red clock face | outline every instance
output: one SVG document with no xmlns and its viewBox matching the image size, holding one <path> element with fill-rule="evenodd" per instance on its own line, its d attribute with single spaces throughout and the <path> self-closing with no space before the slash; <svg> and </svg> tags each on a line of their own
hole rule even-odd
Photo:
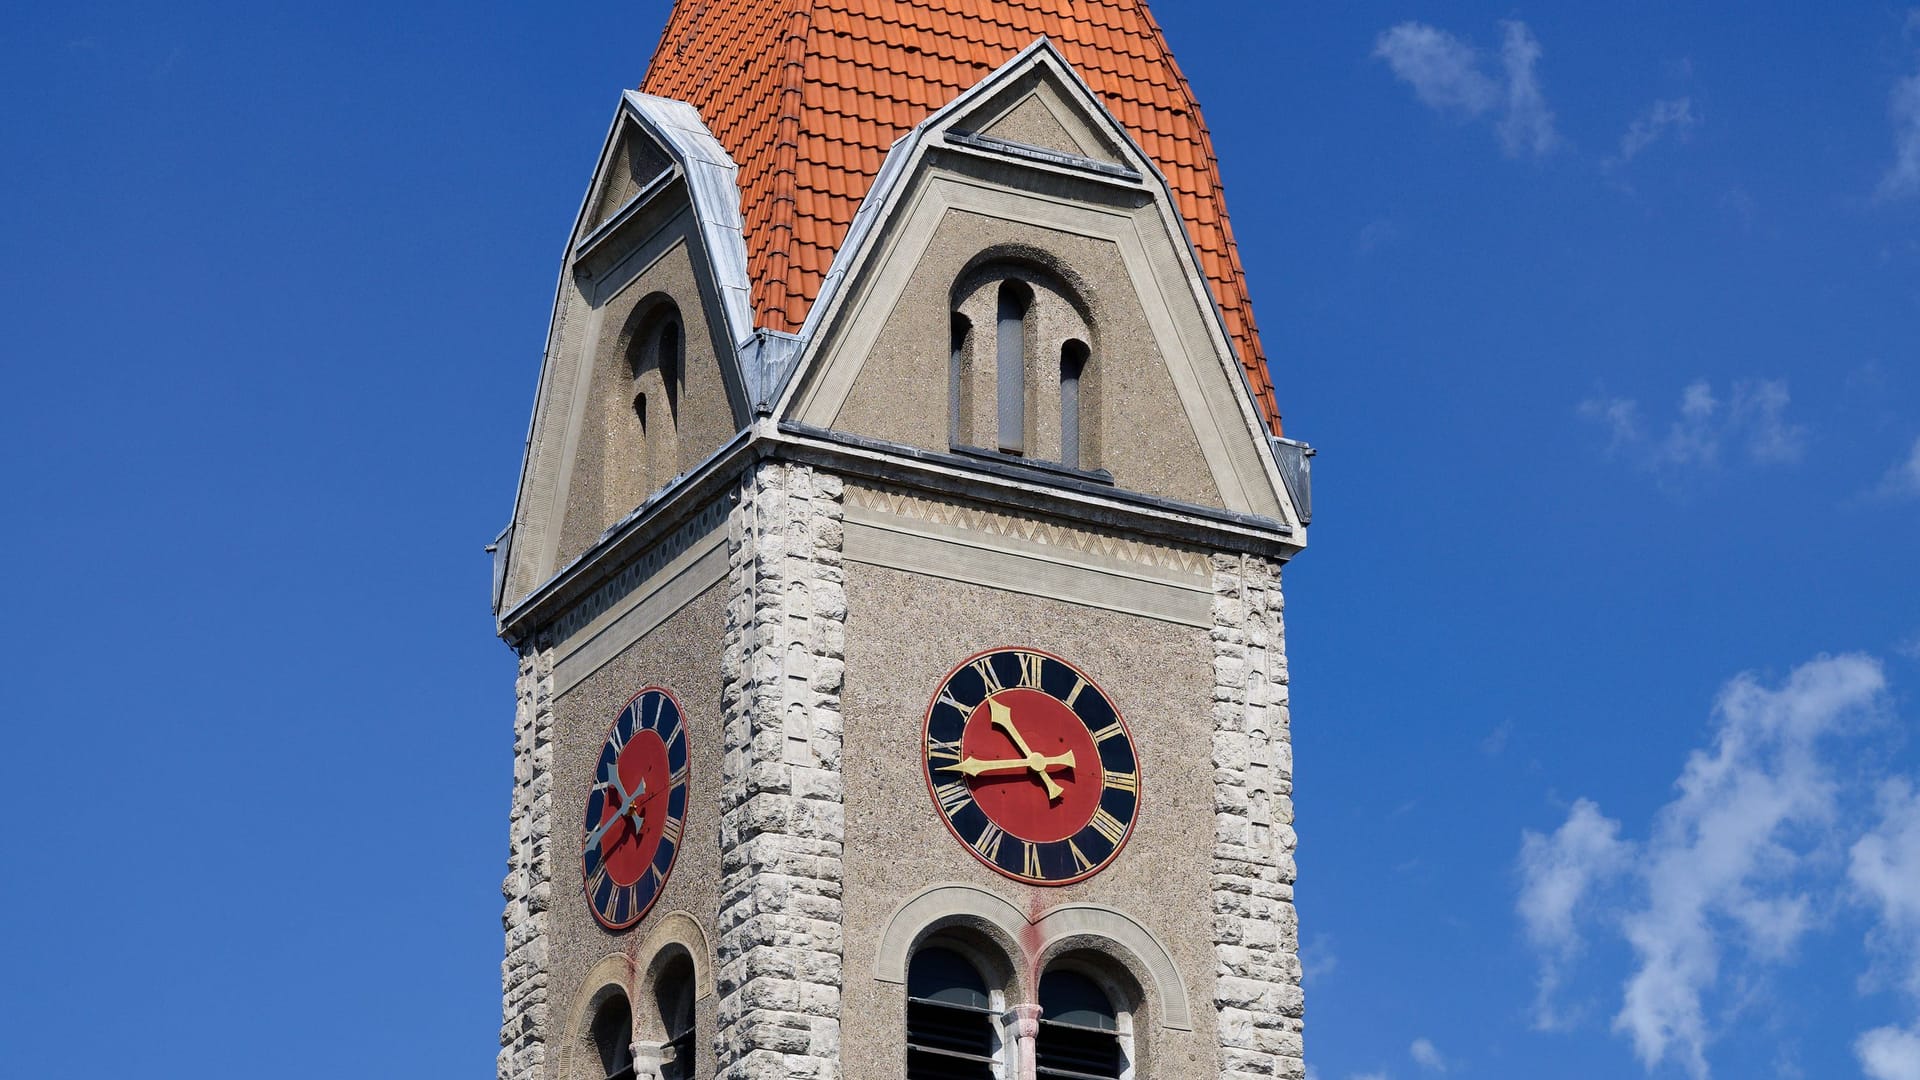
<svg viewBox="0 0 1920 1080">
<path fill-rule="evenodd" d="M 633 697 L 614 720 L 595 769 L 587 803 L 582 845 L 582 867 L 585 893 L 596 919 L 608 929 L 624 929 L 640 921 L 660 895 L 677 857 L 687 804 L 688 756 L 685 727 L 678 701 L 665 689 L 651 686 Z"/>
<path fill-rule="evenodd" d="M 923 757 L 928 788 L 947 827 L 980 860 L 1005 876 L 1036 884 L 1065 884 L 1091 876 L 1112 861 L 1128 838 L 1139 806 L 1138 760 L 1126 724 L 1104 692 L 1076 667 L 1048 653 L 1012 648 L 993 650 L 968 658 L 947 674 L 929 706 L 924 726 Z"/>
</svg>

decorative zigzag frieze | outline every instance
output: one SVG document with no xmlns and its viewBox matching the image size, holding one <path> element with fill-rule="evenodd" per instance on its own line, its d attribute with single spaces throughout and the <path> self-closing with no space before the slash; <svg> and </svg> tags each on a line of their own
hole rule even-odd
<svg viewBox="0 0 1920 1080">
<path fill-rule="evenodd" d="M 969 503 L 856 484 L 847 482 L 845 499 L 849 506 L 994 536 L 1007 537 L 1116 561 L 1173 570 L 1200 578 L 1211 573 L 1208 555 L 1196 550 L 1127 538 L 1067 525 L 1047 519 L 1017 515 Z"/>
</svg>

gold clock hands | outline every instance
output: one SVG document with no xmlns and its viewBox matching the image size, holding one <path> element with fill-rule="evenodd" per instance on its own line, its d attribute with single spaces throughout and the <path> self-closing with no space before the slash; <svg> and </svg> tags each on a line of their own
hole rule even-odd
<svg viewBox="0 0 1920 1080">
<path fill-rule="evenodd" d="M 637 783 L 636 789 L 629 794 L 619 778 L 617 761 L 607 767 L 607 779 L 600 787 L 611 787 L 623 800 L 615 814 L 605 819 L 588 834 L 583 843 L 584 848 L 593 848 L 611 826 L 631 814 L 635 817 L 633 828 L 636 835 L 641 832 L 644 824 L 644 811 L 636 806 L 640 798 L 646 794 L 646 784 L 643 776 Z"/>
<path fill-rule="evenodd" d="M 990 710 L 991 725 L 1004 730 L 1017 749 L 1025 758 L 1027 764 L 1042 781 L 1050 801 L 1058 800 L 1064 791 L 1047 771 L 1044 763 L 1046 759 L 1032 750 L 1015 725 L 1009 708 L 997 700 L 989 698 L 987 703 Z"/>
<path fill-rule="evenodd" d="M 1021 758 L 986 760 L 968 756 L 956 764 L 941 766 L 941 771 L 957 771 L 967 776 L 976 776 L 984 772 L 1035 767 L 1034 758 Z M 1039 756 L 1038 767 L 1042 769 L 1050 769 L 1058 767 L 1071 768 L 1075 766 L 1075 753 L 1071 749 L 1057 755 Z"/>
</svg>

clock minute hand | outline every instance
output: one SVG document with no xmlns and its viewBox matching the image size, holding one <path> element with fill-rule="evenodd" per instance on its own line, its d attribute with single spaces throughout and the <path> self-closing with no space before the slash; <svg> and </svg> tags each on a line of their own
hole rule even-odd
<svg viewBox="0 0 1920 1080">
<path fill-rule="evenodd" d="M 1068 750 L 1060 754 L 1049 756 L 1035 756 L 1039 759 L 1036 766 L 1035 757 L 990 760 L 968 757 L 955 764 L 941 767 L 943 771 L 957 771 L 967 776 L 976 776 L 989 771 L 1030 768 L 1050 769 L 1058 767 L 1073 768 L 1075 764 L 1074 750 Z"/>
<path fill-rule="evenodd" d="M 1028 764 L 1043 783 L 1050 801 L 1058 800 L 1064 791 L 1047 771 L 1045 766 L 1035 762 L 1044 762 L 1044 757 L 1035 753 L 1015 726 L 1009 708 L 997 700 L 990 698 L 988 702 L 990 713 L 991 724 L 1004 730 L 1019 752 L 1024 755 Z"/>
</svg>

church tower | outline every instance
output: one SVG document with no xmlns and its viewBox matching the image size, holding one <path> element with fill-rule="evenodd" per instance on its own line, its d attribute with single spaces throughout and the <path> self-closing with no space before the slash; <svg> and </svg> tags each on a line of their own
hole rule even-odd
<svg viewBox="0 0 1920 1080">
<path fill-rule="evenodd" d="M 494 548 L 497 629 L 519 658 L 500 1076 L 515 1080 L 1304 1077 L 1281 567 L 1307 544 L 1309 450 L 1282 431 L 1206 127 L 1144 0 L 679 0 L 639 90 L 622 93 L 566 248 L 513 516 Z"/>
</svg>

